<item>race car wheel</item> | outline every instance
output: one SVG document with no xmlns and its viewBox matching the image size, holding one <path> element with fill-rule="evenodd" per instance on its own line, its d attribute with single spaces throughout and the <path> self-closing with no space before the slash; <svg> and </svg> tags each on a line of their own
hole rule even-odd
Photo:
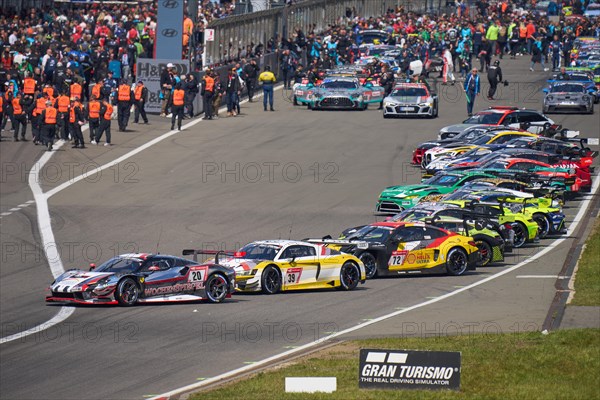
<svg viewBox="0 0 600 400">
<path fill-rule="evenodd" d="M 532 218 L 538 225 L 538 237 L 541 239 L 546 238 L 550 231 L 550 223 L 546 217 L 542 214 L 538 213 L 535 213 Z"/>
<path fill-rule="evenodd" d="M 281 275 L 279 271 L 276 267 L 272 266 L 267 266 L 263 271 L 261 281 L 261 285 L 263 293 L 268 294 L 274 294 L 278 292 L 281 288 Z"/>
<path fill-rule="evenodd" d="M 513 226 L 513 230 L 515 234 L 513 247 L 515 248 L 519 248 L 523 246 L 526 242 L 528 237 L 528 233 L 527 229 L 524 224 L 520 222 L 516 222 Z"/>
<path fill-rule="evenodd" d="M 439 107 L 438 103 L 435 103 L 434 107 L 435 107 L 434 109 L 434 113 L 433 117 L 436 118 L 439 116 Z"/>
<path fill-rule="evenodd" d="M 478 247 L 480 254 L 480 258 L 481 256 L 480 262 L 476 266 L 481 267 L 488 265 L 492 261 L 493 257 L 493 249 L 489 242 L 485 240 L 481 239 L 475 241 L 476 245 Z"/>
<path fill-rule="evenodd" d="M 131 306 L 135 304 L 139 298 L 140 292 L 140 288 L 136 282 L 131 278 L 125 278 L 120 281 L 117 286 L 115 292 L 115 298 L 120 306 Z"/>
<path fill-rule="evenodd" d="M 384 112 L 383 114 L 383 118 L 385 119 L 389 119 L 390 117 L 390 115 L 389 115 Z"/>
<path fill-rule="evenodd" d="M 377 276 L 377 264 L 376 259 L 374 255 L 368 252 L 364 252 L 358 256 L 359 260 L 363 263 L 365 267 L 366 277 L 367 279 L 371 279 Z"/>
<path fill-rule="evenodd" d="M 450 250 L 447 255 L 446 267 L 448 275 L 458 276 L 462 275 L 467 269 L 468 265 L 468 258 L 466 252 L 461 248 L 455 247 Z"/>
<path fill-rule="evenodd" d="M 339 289 L 348 291 L 354 289 L 358 284 L 361 278 L 360 273 L 359 267 L 355 263 L 346 261 L 342 266 L 340 273 L 340 285 Z"/>
<path fill-rule="evenodd" d="M 215 273 L 210 276 L 207 280 L 205 285 L 206 291 L 206 296 L 209 302 L 214 303 L 222 303 L 227 296 L 228 292 L 228 283 L 226 279 L 221 274 Z"/>
<path fill-rule="evenodd" d="M 293 98 L 293 105 L 296 106 L 298 105 L 297 97 L 294 95 Z"/>
</svg>

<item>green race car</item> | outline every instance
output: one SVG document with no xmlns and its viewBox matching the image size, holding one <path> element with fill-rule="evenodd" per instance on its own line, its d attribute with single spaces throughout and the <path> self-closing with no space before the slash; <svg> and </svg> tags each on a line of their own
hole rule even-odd
<svg viewBox="0 0 600 400">
<path fill-rule="evenodd" d="M 395 214 L 414 206 L 424 197 L 429 195 L 450 193 L 470 181 L 482 178 L 493 178 L 494 176 L 483 172 L 475 171 L 454 171 L 452 172 L 440 172 L 432 177 L 427 179 L 420 184 L 409 185 L 391 186 L 383 190 L 379 197 L 376 207 L 376 213 Z"/>
</svg>

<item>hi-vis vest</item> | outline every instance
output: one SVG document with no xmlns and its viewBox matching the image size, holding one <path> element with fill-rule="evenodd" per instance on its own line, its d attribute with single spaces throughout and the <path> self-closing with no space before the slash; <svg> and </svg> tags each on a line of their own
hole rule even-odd
<svg viewBox="0 0 600 400">
<path fill-rule="evenodd" d="M 35 91 L 36 81 L 32 78 L 28 77 L 29 78 L 25 78 L 24 82 L 23 91 L 25 94 L 33 95 Z"/>
<path fill-rule="evenodd" d="M 103 85 L 99 83 L 98 83 L 94 85 L 92 89 L 92 95 L 96 97 L 96 99 L 99 99 L 101 95 L 101 90 Z"/>
<path fill-rule="evenodd" d="M 73 83 L 70 88 L 70 97 L 77 97 L 80 99 L 81 99 L 82 91 L 82 86 L 78 83 Z"/>
<path fill-rule="evenodd" d="M 22 107 L 20 103 L 20 99 L 18 98 L 14 98 L 12 101 L 13 110 L 13 114 L 15 115 L 19 115 L 23 114 L 23 110 Z"/>
<path fill-rule="evenodd" d="M 174 91 L 173 96 L 173 105 L 178 106 L 182 106 L 184 103 L 184 90 L 178 89 Z"/>
<path fill-rule="evenodd" d="M 50 86 L 48 86 L 43 88 L 43 93 L 45 93 L 49 95 L 50 97 L 54 97 L 54 88 Z"/>
<path fill-rule="evenodd" d="M 213 78 L 209 76 L 205 76 L 204 78 L 205 82 L 205 91 L 212 92 L 214 91 L 214 87 L 215 83 Z"/>
<path fill-rule="evenodd" d="M 33 113 L 34 116 L 39 116 L 46 107 L 46 99 L 43 97 L 36 99 L 36 106 Z"/>
<path fill-rule="evenodd" d="M 140 101 L 142 98 L 142 94 L 144 87 L 145 86 L 141 85 L 138 84 L 135 89 L 134 96 L 134 97 L 136 101 Z"/>
<path fill-rule="evenodd" d="M 106 110 L 103 116 L 104 120 L 110 120 L 113 112 L 113 106 L 109 103 L 105 103 L 106 109 Z"/>
<path fill-rule="evenodd" d="M 99 101 L 95 100 L 94 101 L 90 101 L 88 106 L 89 110 L 89 118 L 92 119 L 96 119 L 100 117 L 100 113 L 101 105 Z"/>
<path fill-rule="evenodd" d="M 70 100 L 68 96 L 64 95 L 62 95 L 58 97 L 57 105 L 58 111 L 62 113 L 66 113 L 70 104 Z"/>
<path fill-rule="evenodd" d="M 47 107 L 45 111 L 45 121 L 43 121 L 47 124 L 56 124 L 57 120 L 57 109 L 53 107 Z"/>
<path fill-rule="evenodd" d="M 120 85 L 118 91 L 118 100 L 121 101 L 128 101 L 130 100 L 131 92 L 131 87 L 128 85 Z"/>
<path fill-rule="evenodd" d="M 76 121 L 76 114 L 75 112 L 76 108 L 81 108 L 81 107 L 80 103 L 75 102 L 70 108 L 69 113 L 69 119 L 70 123 L 75 123 Z"/>
</svg>

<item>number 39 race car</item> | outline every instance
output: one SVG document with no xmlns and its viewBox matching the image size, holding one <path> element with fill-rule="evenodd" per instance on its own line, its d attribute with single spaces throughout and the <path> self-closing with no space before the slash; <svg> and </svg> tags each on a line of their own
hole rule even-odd
<svg viewBox="0 0 600 400">
<path fill-rule="evenodd" d="M 216 264 L 206 263 L 202 264 L 182 258 L 164 255 L 140 254 L 123 254 L 107 261 L 96 268 L 92 265 L 89 271 L 71 269 L 59 276 L 50 286 L 51 294 L 45 298 L 47 302 L 67 302 L 85 304 L 118 304 L 122 306 L 131 306 L 137 303 L 172 302 L 207 300 L 212 303 L 218 303 L 229 297 L 235 288 L 235 273 L 232 269 Z"/>
<path fill-rule="evenodd" d="M 302 241 L 280 240 L 266 240 L 249 243 L 236 252 L 226 253 L 230 258 L 223 259 L 222 264 L 235 269 L 237 290 L 244 292 L 262 292 L 266 294 L 274 294 L 280 291 L 307 289 L 315 289 L 336 288 L 344 290 L 353 290 L 359 283 L 364 283 L 366 278 L 364 266 L 356 257 L 330 249 L 323 245 L 315 244 Z"/>
</svg>

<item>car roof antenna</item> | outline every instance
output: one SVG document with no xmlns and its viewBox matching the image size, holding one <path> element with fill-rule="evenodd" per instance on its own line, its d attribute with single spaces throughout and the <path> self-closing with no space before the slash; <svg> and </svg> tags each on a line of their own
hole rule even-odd
<svg viewBox="0 0 600 400">
<path fill-rule="evenodd" d="M 159 250 L 159 246 L 162 234 L 163 228 L 161 224 L 161 229 L 160 229 L 158 238 L 156 248 L 156 254 L 160 254 Z"/>
</svg>

